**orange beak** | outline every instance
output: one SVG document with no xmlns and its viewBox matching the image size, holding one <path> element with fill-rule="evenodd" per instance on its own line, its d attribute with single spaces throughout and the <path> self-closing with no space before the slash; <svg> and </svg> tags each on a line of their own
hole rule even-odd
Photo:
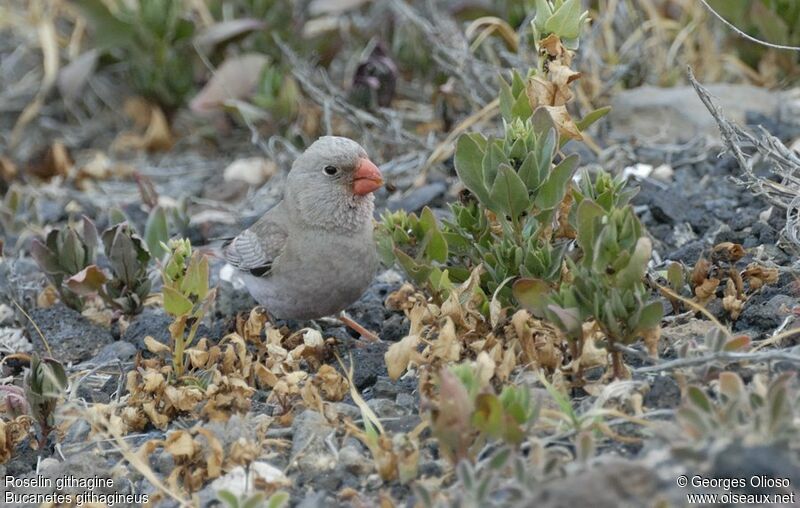
<svg viewBox="0 0 800 508">
<path fill-rule="evenodd" d="M 361 158 L 354 174 L 353 187 L 354 194 L 362 196 L 375 191 L 383 185 L 383 180 L 381 172 L 375 164 L 366 158 Z"/>
</svg>

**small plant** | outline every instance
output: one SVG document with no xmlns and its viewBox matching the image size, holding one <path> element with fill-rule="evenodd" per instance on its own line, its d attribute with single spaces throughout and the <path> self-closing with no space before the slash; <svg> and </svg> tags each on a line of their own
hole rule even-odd
<svg viewBox="0 0 800 508">
<path fill-rule="evenodd" d="M 526 388 L 506 385 L 500 394 L 496 394 L 487 381 L 481 378 L 480 368 L 466 362 L 441 370 L 439 378 L 439 397 L 430 413 L 432 431 L 445 455 L 455 464 L 463 460 L 473 460 L 479 450 L 490 440 L 497 440 L 513 445 L 519 445 L 525 437 L 525 426 L 536 419 L 537 411 Z"/>
<path fill-rule="evenodd" d="M 505 306 L 515 304 L 509 282 L 521 277 L 542 279 L 555 284 L 560 278 L 563 258 L 571 235 L 569 222 L 574 204 L 571 181 L 578 164 L 578 155 L 560 156 L 557 150 L 571 139 L 581 139 L 580 132 L 607 113 L 607 109 L 594 111 L 577 123 L 573 122 L 566 110 L 566 104 L 574 98 L 569 85 L 580 76 L 568 68 L 571 57 L 570 48 L 576 48 L 578 36 L 587 16 L 578 0 L 538 0 L 532 30 L 542 57 L 538 68 L 523 74 L 512 72 L 510 81 L 500 80 L 499 104 L 505 130 L 501 139 L 488 138 L 479 133 L 464 134 L 457 141 L 454 158 L 455 169 L 465 189 L 460 202 L 451 205 L 452 219 L 439 225 L 428 209 L 418 217 L 400 212 L 385 215 L 379 234 L 379 247 L 385 262 L 399 264 L 414 282 L 427 288 L 436 299 L 445 299 L 453 284 L 464 282 L 475 267 L 483 265 L 482 290 Z M 559 65 L 561 76 L 554 75 Z"/>
<path fill-rule="evenodd" d="M 132 86 L 142 95 L 156 102 L 168 111 L 173 111 L 184 104 L 193 87 L 193 50 L 191 40 L 194 33 L 194 23 L 184 15 L 184 3 L 168 0 L 142 0 L 138 2 L 90 0 L 77 0 L 76 3 L 93 29 L 93 37 L 96 47 L 126 64 Z"/>
<path fill-rule="evenodd" d="M 81 232 L 70 226 L 60 229 L 50 231 L 43 242 L 37 238 L 33 240 L 31 246 L 31 254 L 50 282 L 55 288 L 64 304 L 79 311 L 84 307 L 84 300 L 81 290 L 74 285 L 83 278 L 80 274 L 90 267 L 98 268 L 94 265 L 97 246 L 97 231 L 94 225 L 89 219 L 84 217 Z M 92 273 L 102 273 L 97 270 Z"/>
<path fill-rule="evenodd" d="M 452 282 L 460 283 L 466 280 L 473 269 L 482 263 L 486 273 L 481 281 L 484 292 L 491 295 L 498 291 L 501 303 L 508 305 L 512 303 L 510 287 L 505 287 L 506 281 L 520 277 L 535 277 L 553 281 L 559 278 L 565 243 L 554 241 L 558 220 L 565 221 L 566 217 L 559 213 L 559 207 L 567 195 L 578 160 L 577 155 L 569 156 L 555 166 L 552 161 L 558 145 L 558 133 L 547 111 L 539 109 L 532 116 L 526 100 L 509 106 L 505 137 L 501 139 L 488 139 L 477 133 L 464 135 L 458 141 L 455 157 L 456 172 L 469 192 L 463 202 L 450 205 L 453 219 L 439 226 L 430 210 L 424 210 L 420 217 L 399 212 L 385 215 L 379 238 L 380 249 L 386 262 L 395 260 L 417 284 L 427 284 L 434 294 L 446 296 Z"/>
<path fill-rule="evenodd" d="M 120 223 L 103 232 L 102 240 L 111 270 L 110 276 L 96 265 L 96 253 L 98 237 L 97 231 L 92 221 L 84 217 L 81 232 L 70 226 L 51 231 L 43 242 L 37 239 L 32 242 L 31 254 L 58 292 L 64 304 L 81 312 L 88 296 L 98 294 L 107 305 L 127 315 L 140 313 L 145 299 L 149 293 L 151 286 L 147 271 L 150 260 L 150 254 L 143 240 L 133 233 L 127 223 Z"/>
<path fill-rule="evenodd" d="M 353 363 L 352 357 L 348 368 L 340 361 L 342 368 L 346 373 L 351 397 L 360 410 L 363 423 L 363 430 L 350 422 L 346 423 L 348 430 L 364 444 L 371 452 L 376 469 L 380 477 L 385 481 L 399 480 L 400 484 L 406 484 L 418 477 L 419 467 L 419 436 L 425 427 L 424 423 L 419 424 L 415 429 L 408 433 L 399 432 L 391 436 L 385 429 L 377 416 L 357 390 L 353 381 Z"/>
<path fill-rule="evenodd" d="M 290 70 L 269 62 L 264 65 L 260 80 L 252 100 L 254 104 L 270 113 L 272 119 L 276 121 L 291 121 L 297 114 L 300 89 Z"/>
<path fill-rule="evenodd" d="M 554 289 L 543 279 L 520 279 L 514 283 L 514 292 L 518 300 L 535 315 L 547 318 L 561 327 L 576 346 L 576 352 L 582 351 L 583 323 L 590 319 L 595 321 L 608 340 L 615 376 L 619 378 L 624 376 L 621 353 L 613 348 L 615 343 L 627 344 L 641 337 L 647 339 L 657 332 L 663 311 L 659 301 L 650 301 L 649 291 L 643 283 L 651 253 L 651 242 L 644 234 L 642 227 L 629 204 L 619 209 L 614 207 L 614 199 L 605 200 L 605 207 L 585 197 L 576 210 L 577 243 L 583 253 L 580 261 L 566 260 L 571 280 Z M 607 177 L 598 177 L 599 181 L 608 181 Z"/>
<path fill-rule="evenodd" d="M 229 508 L 281 508 L 287 505 L 289 500 L 289 494 L 283 491 L 274 492 L 268 499 L 265 494 L 260 492 L 250 495 L 246 495 L 237 496 L 228 490 L 223 489 L 217 492 L 217 497 L 219 501 Z"/>
<path fill-rule="evenodd" d="M 176 379 L 180 379 L 185 374 L 185 351 L 194 341 L 200 324 L 213 302 L 215 290 L 208 288 L 209 268 L 208 259 L 198 252 L 192 252 L 191 243 L 185 239 L 171 241 L 166 247 L 168 258 L 161 271 L 163 283 L 162 295 L 164 309 L 174 320 L 169 328 L 172 341 L 173 371 Z"/>
<path fill-rule="evenodd" d="M 69 382 L 62 364 L 56 360 L 51 358 L 40 359 L 37 354 L 32 354 L 30 362 L 30 368 L 26 371 L 23 382 L 25 395 L 31 414 L 38 424 L 40 432 L 39 441 L 40 448 L 45 445 L 54 425 L 54 411 L 60 398 L 68 387 Z"/>
<path fill-rule="evenodd" d="M 107 230 L 102 234 L 102 239 L 109 262 L 112 274 L 110 280 L 106 281 L 101 292 L 105 301 L 115 308 L 128 315 L 136 314 L 142 311 L 144 301 L 151 288 L 151 282 L 148 277 L 147 269 L 151 258 L 150 253 L 144 241 L 132 231 L 127 224 L 119 224 Z"/>
<path fill-rule="evenodd" d="M 705 386 L 691 385 L 687 388 L 684 401 L 677 413 L 677 420 L 683 430 L 683 435 L 693 441 L 689 446 L 694 447 L 698 442 L 711 441 L 718 439 L 743 440 L 746 445 L 769 444 L 788 445 L 795 437 L 798 430 L 797 417 L 798 400 L 796 390 L 791 387 L 792 375 L 788 373 L 776 376 L 771 381 L 746 384 L 737 373 L 724 371 L 720 373 L 715 387 L 716 397 L 710 397 Z"/>
</svg>

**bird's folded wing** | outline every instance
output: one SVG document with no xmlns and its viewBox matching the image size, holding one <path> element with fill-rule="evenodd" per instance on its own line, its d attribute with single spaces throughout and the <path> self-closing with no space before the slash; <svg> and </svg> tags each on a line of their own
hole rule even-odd
<svg viewBox="0 0 800 508">
<path fill-rule="evenodd" d="M 225 259 L 239 269 L 247 271 L 257 276 L 265 276 L 269 274 L 274 261 L 283 250 L 286 242 L 287 234 L 283 228 L 277 224 L 267 221 L 260 221 L 252 227 L 244 231 L 237 236 L 223 244 L 222 251 Z"/>
</svg>

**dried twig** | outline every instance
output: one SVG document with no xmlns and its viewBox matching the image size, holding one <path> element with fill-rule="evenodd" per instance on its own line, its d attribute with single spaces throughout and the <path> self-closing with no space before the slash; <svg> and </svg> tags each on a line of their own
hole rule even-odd
<svg viewBox="0 0 800 508">
<path fill-rule="evenodd" d="M 787 215 L 787 222 L 784 233 L 787 240 L 800 248 L 800 171 L 800 157 L 761 126 L 759 136 L 755 136 L 724 117 L 719 107 L 714 103 L 708 90 L 697 82 L 691 68 L 688 68 L 688 78 L 702 102 L 716 121 L 726 148 L 735 158 L 742 172 L 741 177 L 733 177 L 734 181 L 763 197 L 770 203 L 785 210 Z M 772 173 L 779 181 L 756 175 L 752 166 L 758 161 L 768 162 Z M 755 150 L 752 155 L 745 152 L 745 148 Z"/>
<path fill-rule="evenodd" d="M 744 353 L 723 351 L 695 357 L 683 358 L 665 362 L 650 366 L 640 367 L 633 370 L 638 373 L 642 373 L 657 372 L 701 365 L 718 362 L 723 363 L 755 362 L 776 361 L 785 361 L 800 364 L 800 355 L 783 350 L 776 350 L 772 351 L 753 353 Z"/>
<path fill-rule="evenodd" d="M 750 41 L 767 47 L 785 50 L 800 51 L 800 47 L 777 44 L 762 40 L 754 37 L 744 32 L 723 17 L 708 4 L 706 0 L 700 0 L 701 3 L 717 18 L 740 36 Z"/>
</svg>

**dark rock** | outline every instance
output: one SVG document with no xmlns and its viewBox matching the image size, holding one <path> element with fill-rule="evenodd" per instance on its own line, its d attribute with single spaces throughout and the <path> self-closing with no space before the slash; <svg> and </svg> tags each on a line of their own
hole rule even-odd
<svg viewBox="0 0 800 508">
<path fill-rule="evenodd" d="M 52 356 L 65 364 L 74 364 L 79 363 L 95 356 L 101 348 L 113 342 L 113 338 L 110 331 L 90 321 L 74 310 L 60 303 L 48 308 L 33 309 L 28 313 L 46 339 L 52 352 Z M 29 321 L 26 329 L 27 333 L 33 344 L 34 350 L 42 354 L 49 354 L 47 348 L 38 332 Z"/>
<path fill-rule="evenodd" d="M 125 362 L 131 359 L 136 354 L 137 348 L 132 344 L 125 341 L 114 341 L 101 349 L 95 357 L 86 362 L 84 366 L 88 368 L 94 367 L 115 362 Z"/>
<path fill-rule="evenodd" d="M 681 390 L 677 383 L 671 376 L 665 375 L 660 375 L 650 381 L 650 389 L 645 395 L 643 401 L 644 406 L 653 409 L 664 409 L 675 408 L 680 404 L 681 398 Z"/>
<path fill-rule="evenodd" d="M 335 434 L 336 429 L 330 425 L 324 416 L 317 412 L 310 410 L 305 410 L 294 418 L 292 425 L 292 444 L 291 455 L 296 463 L 299 470 L 310 475 L 316 475 L 325 476 L 336 467 L 336 460 L 325 441 L 331 434 Z"/>
<path fill-rule="evenodd" d="M 396 199 L 387 200 L 387 208 L 392 211 L 403 210 L 410 212 L 418 212 L 438 198 L 444 195 L 447 189 L 446 183 L 441 182 L 433 182 L 417 188 L 413 188 L 410 192 Z"/>
<path fill-rule="evenodd" d="M 788 493 L 800 483 L 800 465 L 788 448 L 778 445 L 752 446 L 746 446 L 737 441 L 732 443 L 714 456 L 711 471 L 708 477 L 719 478 L 745 478 L 747 486 L 742 492 L 756 494 L 765 494 Z M 775 479 L 780 478 L 789 480 L 789 489 L 752 485 L 750 479 L 754 476 Z"/>
<path fill-rule="evenodd" d="M 217 294 L 214 306 L 216 316 L 232 317 L 241 312 L 248 313 L 258 304 L 249 293 L 246 288 L 236 289 L 231 282 L 223 281 L 218 281 Z"/>
<path fill-rule="evenodd" d="M 387 317 L 393 314 L 384 307 L 384 301 L 390 293 L 397 290 L 402 284 L 403 280 L 394 270 L 388 270 L 378 275 L 362 296 L 347 309 L 347 314 L 362 326 L 374 332 L 382 332 L 384 323 Z M 389 331 L 396 335 L 396 330 L 390 329 Z"/>
<path fill-rule="evenodd" d="M 121 337 L 121 339 L 134 345 L 138 351 L 146 351 L 144 340 L 147 336 L 151 336 L 160 343 L 168 344 L 170 339 L 169 326 L 173 320 L 160 308 L 145 307 L 142 313 L 134 317 L 130 324 Z"/>
<path fill-rule="evenodd" d="M 797 305 L 797 298 L 782 294 L 778 294 L 766 300 L 758 298 L 763 295 L 758 295 L 745 305 L 744 310 L 734 326 L 734 330 L 753 329 L 763 332 L 768 332 L 773 330 L 780 326 L 785 319 L 791 312 L 793 307 Z"/>
<path fill-rule="evenodd" d="M 364 391 L 363 395 L 365 399 L 372 398 L 396 399 L 401 394 L 407 394 L 415 392 L 417 385 L 417 380 L 409 378 L 402 378 L 395 381 L 391 380 L 388 376 L 384 375 L 377 377 L 374 383 L 371 387 Z"/>
<path fill-rule="evenodd" d="M 354 383 L 357 388 L 362 391 L 375 383 L 379 376 L 388 376 L 388 372 L 385 364 L 384 355 L 388 348 L 388 344 L 384 342 L 367 342 L 350 339 L 349 341 L 339 343 L 338 346 L 339 355 L 344 359 L 346 364 L 349 364 L 349 359 L 351 354 L 354 367 Z"/>
<path fill-rule="evenodd" d="M 402 313 L 396 312 L 390 314 L 388 318 L 384 320 L 381 327 L 380 336 L 381 340 L 392 342 L 396 342 L 402 339 L 408 334 L 410 327 L 410 322 Z"/>
<path fill-rule="evenodd" d="M 122 335 L 121 340 L 128 342 L 134 345 L 138 351 L 142 351 L 148 354 L 144 341 L 147 336 L 151 336 L 157 341 L 163 344 L 169 344 L 170 340 L 169 326 L 173 321 L 171 317 L 164 312 L 162 308 L 150 308 L 146 307 L 143 312 L 135 317 Z M 205 324 L 201 324 L 198 328 L 197 337 L 202 337 L 217 338 L 212 331 Z"/>
</svg>

